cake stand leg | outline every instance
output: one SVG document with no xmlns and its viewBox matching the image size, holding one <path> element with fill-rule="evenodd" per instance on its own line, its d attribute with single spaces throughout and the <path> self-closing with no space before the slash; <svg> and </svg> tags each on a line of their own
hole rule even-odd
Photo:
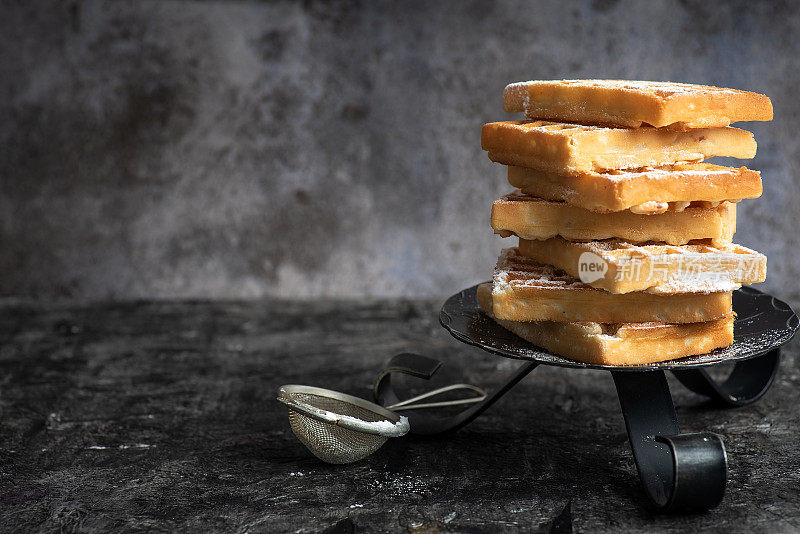
<svg viewBox="0 0 800 534">
<path fill-rule="evenodd" d="M 724 382 L 720 384 L 713 380 L 703 368 L 672 371 L 678 380 L 686 387 L 694 392 L 708 397 L 718 403 L 732 407 L 741 406 L 754 402 L 763 396 L 773 383 L 779 364 L 779 349 L 777 348 L 757 357 L 747 360 L 737 362 L 731 374 Z"/>
<path fill-rule="evenodd" d="M 685 512 L 711 509 L 721 502 L 726 487 L 727 469 L 725 448 L 719 436 L 712 433 L 691 433 L 681 434 L 667 381 L 663 371 L 612 371 L 639 476 L 650 500 L 657 509 L 667 512 Z"/>
<path fill-rule="evenodd" d="M 413 413 L 408 416 L 412 434 L 419 435 L 434 435 L 457 430 L 467 425 L 485 411 L 523 378 L 540 364 L 530 361 L 525 363 L 507 378 L 505 382 L 482 401 L 474 404 L 469 408 L 453 416 L 447 417 L 436 416 L 420 413 Z M 399 399 L 392 386 L 391 377 L 392 373 L 401 373 L 428 380 L 440 368 L 441 362 L 432 358 L 410 353 L 403 353 L 393 357 L 385 369 L 378 375 L 374 387 L 374 396 L 377 403 L 383 406 L 388 406 L 398 403 Z"/>
</svg>

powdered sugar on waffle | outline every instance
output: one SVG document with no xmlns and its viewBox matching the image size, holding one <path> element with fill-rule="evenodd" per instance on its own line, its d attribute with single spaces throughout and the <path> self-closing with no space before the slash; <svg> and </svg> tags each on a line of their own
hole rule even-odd
<svg viewBox="0 0 800 534">
<path fill-rule="evenodd" d="M 678 246 L 659 244 L 637 245 L 614 239 L 579 244 L 582 248 L 599 256 L 606 261 L 617 265 L 617 277 L 623 279 L 626 275 L 626 270 L 635 271 L 635 265 L 646 262 L 652 265 L 652 270 L 670 274 L 667 279 L 646 291 L 656 294 L 669 294 L 683 292 L 705 293 L 723 291 L 733 291 L 742 286 L 737 280 L 751 279 L 761 268 L 762 263 L 766 261 L 766 257 L 757 252 L 737 244 L 728 244 L 716 246 L 704 244 L 693 244 Z"/>
<path fill-rule="evenodd" d="M 679 163 L 657 167 L 647 166 L 634 169 L 616 170 L 612 170 L 601 173 L 593 173 L 606 179 L 619 181 L 645 178 L 658 179 L 674 179 L 677 174 L 684 176 L 695 178 L 699 180 L 712 176 L 735 175 L 738 169 L 725 167 L 701 162 L 692 162 L 690 163 Z"/>
<path fill-rule="evenodd" d="M 764 256 L 753 250 L 734 243 L 715 246 L 702 243 L 695 243 L 677 246 L 662 244 L 633 244 L 617 239 L 602 240 L 577 244 L 580 246 L 603 257 L 609 261 L 621 258 L 632 257 L 671 260 L 678 254 L 685 257 L 701 254 L 715 254 L 721 259 L 738 259 L 743 255 L 751 255 L 754 259 Z"/>
<path fill-rule="evenodd" d="M 512 286 L 521 287 L 545 287 L 553 289 L 582 289 L 597 290 L 590 286 L 552 266 L 539 263 L 520 254 L 517 248 L 507 248 L 502 250 L 497 262 L 492 280 L 500 290 L 506 290 Z"/>
<path fill-rule="evenodd" d="M 731 95 L 743 92 L 731 89 L 674 82 L 632 81 L 624 80 L 600 80 L 591 79 L 587 80 L 565 80 L 557 81 L 558 85 L 567 86 L 590 87 L 617 89 L 638 93 L 646 93 L 666 97 L 681 94 L 698 94 L 712 92 L 716 94 L 727 94 Z M 527 81 L 509 84 L 505 90 L 523 92 L 526 88 L 546 84 L 551 86 L 552 82 Z"/>
<path fill-rule="evenodd" d="M 711 92 L 719 94 L 733 94 L 740 93 L 741 91 L 725 88 L 676 82 L 635 81 L 621 80 L 564 80 L 564 85 L 606 88 L 615 88 L 640 93 L 647 93 L 656 94 L 660 96 L 669 96 L 679 94 L 694 94 Z"/>
<path fill-rule="evenodd" d="M 655 294 L 698 293 L 706 294 L 724 291 L 727 292 L 734 291 L 740 288 L 741 284 L 736 283 L 727 278 L 729 273 L 714 273 L 708 272 L 706 276 L 686 277 L 679 279 L 674 279 L 647 290 L 648 293 Z"/>
</svg>

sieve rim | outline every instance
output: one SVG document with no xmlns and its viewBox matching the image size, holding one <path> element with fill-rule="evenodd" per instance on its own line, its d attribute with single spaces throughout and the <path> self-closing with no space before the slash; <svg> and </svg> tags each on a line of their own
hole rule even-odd
<svg viewBox="0 0 800 534">
<path fill-rule="evenodd" d="M 289 409 L 324 423 L 332 424 L 340 427 L 359 432 L 386 437 L 398 437 L 404 435 L 411 429 L 407 418 L 376 404 L 354 396 L 335 391 L 317 387 L 293 384 L 280 386 L 277 400 L 286 405 Z M 356 418 L 315 407 L 294 397 L 295 394 L 307 394 L 330 398 L 340 401 L 350 403 L 358 407 L 377 414 L 393 424 L 392 429 L 376 429 L 371 422 L 363 421 Z"/>
</svg>

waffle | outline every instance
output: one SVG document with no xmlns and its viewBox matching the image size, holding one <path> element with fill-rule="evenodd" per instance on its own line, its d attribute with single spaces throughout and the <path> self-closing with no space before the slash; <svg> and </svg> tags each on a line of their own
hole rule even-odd
<svg viewBox="0 0 800 534">
<path fill-rule="evenodd" d="M 693 201 L 720 202 L 733 199 L 756 198 L 762 194 L 762 185 L 760 173 L 744 168 L 733 168 L 703 163 L 683 163 L 656 168 L 648 167 L 634 170 L 567 174 L 550 173 L 514 166 L 508 167 L 508 181 L 525 193 L 548 200 L 561 201 L 590 210 L 602 212 L 625 210 L 654 201 L 683 204 Z"/>
<path fill-rule="evenodd" d="M 732 311 L 731 292 L 701 293 L 684 293 L 672 295 L 659 295 L 643 292 L 634 292 L 618 295 L 594 288 L 549 265 L 543 265 L 521 255 L 515 247 L 502 250 L 494 272 L 492 296 L 494 314 L 498 319 L 516 321 L 551 321 L 562 322 L 589 321 L 605 323 L 642 322 L 690 323 L 708 321 L 729 315 Z"/>
<path fill-rule="evenodd" d="M 508 112 L 524 112 L 526 118 L 606 124 L 627 127 L 638 127 L 645 124 L 657 127 L 669 126 L 675 129 L 721 127 L 737 121 L 769 121 L 774 117 L 770 99 L 764 95 L 752 92 L 680 83 L 613 80 L 561 80 L 557 81 L 531 81 L 514 83 L 506 86 L 503 97 L 503 109 Z"/>
<path fill-rule="evenodd" d="M 491 283 L 478 286 L 477 296 L 482 309 L 500 325 L 529 342 L 550 352 L 578 361 L 600 365 L 639 365 L 704 353 L 733 344 L 733 314 L 711 321 L 697 323 L 675 324 L 656 322 L 607 324 L 594 322 L 554 322 L 550 321 L 532 322 L 509 321 L 495 318 L 493 312 Z"/>
<path fill-rule="evenodd" d="M 744 284 L 763 282 L 766 276 L 766 256 L 736 244 L 714 246 L 703 244 L 690 244 L 679 246 L 659 244 L 641 244 L 637 245 L 614 239 L 584 243 L 571 242 L 558 237 L 540 241 L 520 239 L 519 249 L 520 253 L 539 262 L 550 264 L 591 285 L 617 294 L 635 291 L 645 291 L 656 294 L 663 294 L 732 291 Z"/>
<path fill-rule="evenodd" d="M 646 127 L 632 129 L 591 126 L 543 121 L 506 121 L 485 124 L 482 129 L 481 142 L 491 161 L 550 172 L 573 173 L 663 165 L 686 161 L 697 161 L 713 156 L 728 156 L 740 158 L 753 158 L 756 153 L 756 143 L 751 132 L 729 127 L 691 130 L 682 132 Z"/>
<path fill-rule="evenodd" d="M 676 209 L 655 215 L 636 214 L 629 210 L 606 213 L 598 213 L 565 203 L 545 200 L 518 192 L 497 199 L 493 204 L 490 221 L 495 232 L 505 237 L 515 235 L 528 240 L 540 240 L 560 236 L 568 240 L 583 241 L 617 238 L 633 242 L 659 241 L 674 245 L 684 244 L 692 240 L 711 239 L 714 244 L 730 243 L 735 230 L 736 218 L 736 204 L 726 202 L 712 208 L 689 206 L 680 211 Z"/>
</svg>

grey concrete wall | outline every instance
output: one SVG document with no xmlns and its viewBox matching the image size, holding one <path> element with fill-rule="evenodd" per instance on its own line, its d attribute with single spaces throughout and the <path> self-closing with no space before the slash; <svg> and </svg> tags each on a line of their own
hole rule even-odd
<svg viewBox="0 0 800 534">
<path fill-rule="evenodd" d="M 800 111 L 800 12 L 790 4 L 698 1 L 672 2 L 303 2 L 3 2 L 0 32 L 0 293 L 46 297 L 243 296 L 441 296 L 488 277 L 502 239 L 493 236 L 487 222 L 491 200 L 508 190 L 501 167 L 490 163 L 478 144 L 481 123 L 504 119 L 500 97 L 505 83 L 530 78 L 596 77 L 690 81 L 760 91 L 774 99 L 775 122 L 749 124 L 759 143 L 759 154 L 749 165 L 763 172 L 764 197 L 740 204 L 738 241 L 769 255 L 768 290 L 797 294 L 800 277 L 798 215 L 798 115 Z"/>
</svg>

